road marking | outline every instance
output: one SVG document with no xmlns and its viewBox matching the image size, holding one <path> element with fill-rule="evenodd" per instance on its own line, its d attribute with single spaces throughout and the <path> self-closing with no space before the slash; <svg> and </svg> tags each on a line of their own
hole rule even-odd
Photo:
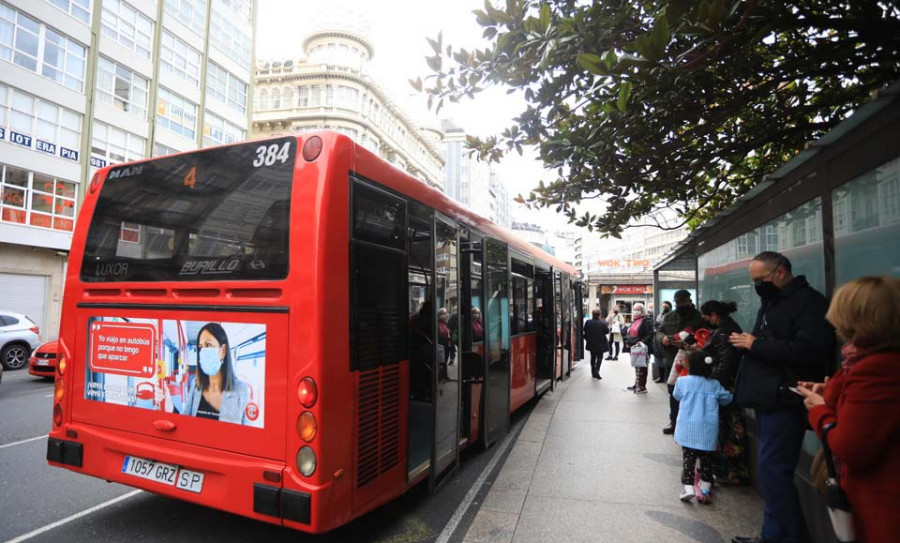
<svg viewBox="0 0 900 543">
<path fill-rule="evenodd" d="M 49 436 L 45 435 L 41 435 L 36 437 L 30 438 L 15 442 L 2 445 L 0 445 L 0 449 L 1 449 L 38 440 L 45 439 Z"/>
<path fill-rule="evenodd" d="M 54 394 L 49 394 L 44 396 L 45 398 L 49 398 L 54 396 Z"/>
<path fill-rule="evenodd" d="M 434 543 L 447 543 L 471 505 L 490 473 L 492 473 L 499 459 L 505 454 L 506 450 L 512 442 L 512 437 L 518 434 L 519 429 L 527 419 L 518 422 L 515 428 L 510 431 L 476 481 L 457 508 Z"/>
<path fill-rule="evenodd" d="M 134 496 L 143 491 L 138 489 L 103 503 L 60 520 L 6 542 L 4 543 L 19 543 L 56 528 L 60 526 L 114 504 Z"/>
</svg>

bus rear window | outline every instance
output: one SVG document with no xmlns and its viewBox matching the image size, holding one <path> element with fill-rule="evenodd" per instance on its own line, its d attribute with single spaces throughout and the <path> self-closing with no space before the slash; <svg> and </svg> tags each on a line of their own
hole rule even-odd
<svg viewBox="0 0 900 543">
<path fill-rule="evenodd" d="M 80 278 L 86 282 L 143 281 L 258 280 L 281 279 L 287 277 L 290 201 L 296 143 L 294 137 L 262 142 L 255 142 L 152 160 L 110 170 L 102 189 L 90 224 Z"/>
</svg>

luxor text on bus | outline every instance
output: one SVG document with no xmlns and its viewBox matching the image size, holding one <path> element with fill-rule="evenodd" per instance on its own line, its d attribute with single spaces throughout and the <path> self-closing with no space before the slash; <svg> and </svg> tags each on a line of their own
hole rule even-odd
<svg viewBox="0 0 900 543">
<path fill-rule="evenodd" d="M 55 466 L 306 532 L 321 533 L 342 525 L 422 483 L 436 489 L 459 462 L 461 449 L 490 446 L 508 431 L 510 413 L 564 379 L 580 356 L 581 296 L 576 270 L 494 225 L 339 134 L 324 131 L 218 147 L 103 168 L 91 179 L 74 233 L 65 291 L 48 459 Z"/>
</svg>

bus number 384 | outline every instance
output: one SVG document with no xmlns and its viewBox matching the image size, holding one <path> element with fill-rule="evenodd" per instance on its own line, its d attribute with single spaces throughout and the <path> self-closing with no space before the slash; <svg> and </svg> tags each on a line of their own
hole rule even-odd
<svg viewBox="0 0 900 543">
<path fill-rule="evenodd" d="M 289 160 L 290 141 L 281 144 L 262 145 L 256 148 L 256 158 L 253 163 L 253 167 L 258 168 L 262 166 L 272 166 L 277 161 L 283 164 Z"/>
</svg>

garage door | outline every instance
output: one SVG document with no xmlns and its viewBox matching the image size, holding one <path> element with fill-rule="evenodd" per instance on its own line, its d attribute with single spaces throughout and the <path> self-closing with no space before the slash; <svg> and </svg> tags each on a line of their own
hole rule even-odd
<svg viewBox="0 0 900 543">
<path fill-rule="evenodd" d="M 48 277 L 40 275 L 27 275 L 0 273 L 0 310 L 3 310 L 26 315 L 40 327 L 42 334 L 44 333 L 44 312 L 47 281 Z"/>
</svg>

